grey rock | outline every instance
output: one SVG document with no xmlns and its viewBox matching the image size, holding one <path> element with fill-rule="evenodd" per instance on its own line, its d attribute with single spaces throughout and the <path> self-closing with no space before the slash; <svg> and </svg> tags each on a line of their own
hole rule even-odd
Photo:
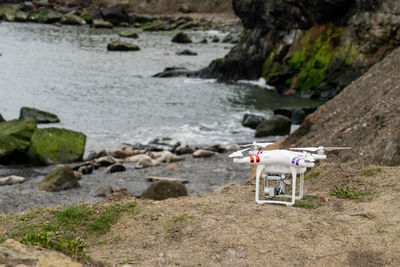
<svg viewBox="0 0 400 267">
<path fill-rule="evenodd" d="M 180 32 L 176 34 L 171 41 L 175 43 L 179 43 L 183 44 L 192 43 L 192 41 L 188 35 L 182 32 Z"/>
<path fill-rule="evenodd" d="M 290 133 L 291 124 L 291 120 L 284 116 L 280 115 L 276 115 L 272 117 L 263 121 L 256 129 L 255 137 L 277 136 L 281 136 L 286 135 Z"/>
<path fill-rule="evenodd" d="M 98 188 L 95 193 L 95 196 L 100 197 L 106 197 L 110 195 L 114 192 L 114 189 L 110 186 L 102 186 Z"/>
<path fill-rule="evenodd" d="M 60 122 L 60 120 L 57 115 L 49 112 L 43 111 L 35 108 L 25 107 L 21 107 L 20 112 L 19 119 L 29 118 L 33 118 L 36 122 L 37 123 L 56 123 Z"/>
<path fill-rule="evenodd" d="M 265 117 L 263 116 L 251 114 L 246 113 L 243 118 L 242 123 L 243 126 L 248 127 L 254 129 L 256 129 L 259 124 L 265 120 Z"/>
<path fill-rule="evenodd" d="M 197 52 L 191 51 L 193 50 L 186 49 L 176 52 L 176 55 L 183 55 L 192 56 L 196 56 L 198 55 Z"/>
</svg>

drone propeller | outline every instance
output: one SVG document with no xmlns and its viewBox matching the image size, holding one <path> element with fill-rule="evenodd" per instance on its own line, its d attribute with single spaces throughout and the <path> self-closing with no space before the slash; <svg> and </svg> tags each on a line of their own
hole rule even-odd
<svg viewBox="0 0 400 267">
<path fill-rule="evenodd" d="M 347 150 L 352 148 L 350 147 L 326 147 L 321 146 L 317 147 L 311 147 L 293 148 L 288 148 L 291 150 L 304 151 L 313 152 L 324 153 L 324 151 L 342 150 Z"/>
<path fill-rule="evenodd" d="M 252 148 L 250 147 L 248 148 L 244 148 L 246 149 L 239 150 L 230 154 L 228 157 L 243 157 L 243 152 L 248 150 Z"/>
<path fill-rule="evenodd" d="M 251 144 L 240 145 L 239 147 L 245 148 L 246 147 L 259 147 L 263 148 L 272 144 L 274 144 L 269 142 L 265 143 L 256 143 L 255 141 Z"/>
</svg>

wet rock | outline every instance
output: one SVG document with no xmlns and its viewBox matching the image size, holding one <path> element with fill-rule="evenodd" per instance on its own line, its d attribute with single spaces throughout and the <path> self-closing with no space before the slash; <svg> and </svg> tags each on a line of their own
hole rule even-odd
<svg viewBox="0 0 400 267">
<path fill-rule="evenodd" d="M 84 175 L 90 174 L 92 173 L 94 169 L 94 165 L 85 165 L 87 166 L 82 166 L 77 170 Z"/>
<path fill-rule="evenodd" d="M 82 160 L 86 142 L 86 136 L 82 133 L 60 128 L 45 128 L 41 129 L 37 129 L 32 136 L 28 152 L 30 162 L 40 164 L 47 165 L 65 163 L 70 163 Z"/>
<path fill-rule="evenodd" d="M 9 239 L 0 245 L 0 261 L 2 266 L 27 266 L 38 267 L 36 266 L 45 267 L 59 266 L 78 267 L 82 267 L 83 265 L 75 261 L 71 258 L 67 256 L 62 253 L 47 249 L 37 246 L 28 246 L 21 243 L 11 239 Z"/>
<path fill-rule="evenodd" d="M 105 21 L 101 19 L 94 19 L 92 23 L 92 25 L 96 28 L 109 28 L 109 29 L 113 28 L 113 27 L 112 23 L 111 23 L 107 21 Z"/>
<path fill-rule="evenodd" d="M 177 52 L 176 51 L 176 55 L 181 55 L 194 56 L 198 55 L 197 52 L 191 51 L 193 50 L 185 49 Z"/>
<path fill-rule="evenodd" d="M 96 157 L 97 159 L 97 155 L 96 151 L 90 150 L 92 151 L 89 151 L 87 155 L 83 158 L 83 161 L 90 161 L 95 159 Z"/>
<path fill-rule="evenodd" d="M 95 196 L 100 197 L 107 197 L 113 193 L 114 191 L 114 189 L 110 186 L 102 186 L 98 188 L 95 193 Z"/>
<path fill-rule="evenodd" d="M 37 18 L 39 23 L 45 23 L 49 24 L 58 22 L 61 20 L 62 16 L 62 14 L 58 12 L 51 9 L 44 9 L 46 10 L 41 10 L 38 14 L 38 18 Z"/>
<path fill-rule="evenodd" d="M 194 152 L 195 150 L 191 146 L 187 145 L 183 146 L 179 146 L 178 148 L 176 148 L 175 152 L 177 155 L 190 154 Z"/>
<path fill-rule="evenodd" d="M 242 121 L 242 125 L 246 127 L 253 128 L 251 129 L 256 129 L 259 124 L 265 120 L 265 117 L 263 116 L 252 114 L 247 114 L 249 113 L 245 114 Z"/>
<path fill-rule="evenodd" d="M 57 115 L 49 112 L 43 111 L 35 108 L 25 107 L 21 107 L 20 112 L 19 119 L 29 118 L 33 118 L 36 122 L 37 123 L 56 123 L 60 122 L 60 121 Z"/>
<path fill-rule="evenodd" d="M 19 183 L 23 183 L 25 180 L 25 178 L 24 177 L 16 176 L 12 175 L 4 178 L 0 178 L 0 186 L 5 185 L 11 185 Z"/>
<path fill-rule="evenodd" d="M 181 67 L 166 67 L 163 72 L 158 73 L 152 76 L 155 77 L 161 78 L 178 77 L 182 77 L 180 76 L 189 77 L 196 77 L 198 76 L 200 72 L 198 71 L 191 71 L 185 68 Z"/>
<path fill-rule="evenodd" d="M 67 25 L 84 25 L 86 24 L 86 20 L 79 16 L 69 13 L 65 15 L 64 15 L 61 20 L 61 23 Z"/>
<path fill-rule="evenodd" d="M 139 36 L 135 31 L 131 30 L 127 30 L 125 31 L 121 31 L 119 34 L 120 37 L 131 38 L 135 39 L 139 38 Z"/>
<path fill-rule="evenodd" d="M 127 12 L 127 7 L 126 5 L 118 4 L 119 5 L 112 6 L 108 8 L 105 8 L 101 10 L 102 14 L 102 17 L 106 20 L 110 21 L 112 24 L 117 25 L 122 22 L 127 22 L 131 19 L 130 18 Z"/>
<path fill-rule="evenodd" d="M 233 39 L 232 35 L 229 34 L 223 38 L 222 43 L 229 43 L 233 41 Z"/>
<path fill-rule="evenodd" d="M 207 44 L 208 42 L 209 41 L 205 38 L 204 38 L 198 43 L 203 44 Z"/>
<path fill-rule="evenodd" d="M 122 172 L 126 171 L 126 169 L 124 165 L 117 163 L 112 165 L 107 168 L 106 173 L 110 174 L 111 173 L 118 172 Z"/>
<path fill-rule="evenodd" d="M 291 120 L 284 116 L 280 115 L 276 115 L 272 117 L 263 121 L 256 129 L 255 137 L 277 136 L 280 135 L 280 136 L 290 134 Z"/>
<path fill-rule="evenodd" d="M 203 158 L 204 158 L 212 156 L 216 154 L 216 152 L 208 150 L 198 149 L 200 150 L 195 151 L 192 155 L 194 156 L 192 157 Z"/>
<path fill-rule="evenodd" d="M 190 38 L 188 35 L 182 32 L 180 32 L 176 34 L 171 41 L 175 43 L 179 43 L 183 44 L 192 43 L 192 42 Z"/>
<path fill-rule="evenodd" d="M 157 20 L 155 21 L 143 24 L 140 25 L 140 28 L 144 31 L 165 31 L 172 30 L 177 27 L 176 26 L 176 25 L 168 23 L 170 22 L 159 20 Z"/>
<path fill-rule="evenodd" d="M 156 166 L 160 164 L 158 161 L 146 158 L 144 159 L 143 159 L 137 162 L 137 164 L 135 166 L 136 169 L 140 169 L 150 167 Z"/>
<path fill-rule="evenodd" d="M 102 166 L 109 166 L 114 164 L 117 163 L 117 160 L 114 158 L 110 156 L 104 156 L 106 157 L 102 157 L 95 160 L 95 162 L 101 165 Z"/>
<path fill-rule="evenodd" d="M 187 190 L 185 185 L 179 182 L 173 181 L 160 181 L 152 184 L 145 190 L 142 196 L 145 199 L 159 200 L 163 200 L 169 198 L 175 198 L 185 196 L 189 195 L 188 194 Z"/>
<path fill-rule="evenodd" d="M 214 36 L 212 40 L 212 42 L 216 43 L 220 42 L 220 38 L 218 36 Z"/>
<path fill-rule="evenodd" d="M 119 41 L 115 41 L 110 43 L 107 45 L 107 50 L 110 51 L 137 51 L 141 49 L 136 45 Z"/>
<path fill-rule="evenodd" d="M 97 155 L 97 158 L 106 157 L 106 156 L 110 156 L 110 154 L 104 149 L 100 151 L 99 151 Z"/>
<path fill-rule="evenodd" d="M 74 172 L 71 167 L 65 166 L 60 166 L 62 167 L 58 167 L 43 178 L 39 185 L 39 189 L 45 191 L 51 192 L 64 190 L 74 188 L 79 186 L 78 180 L 74 173 Z"/>
<path fill-rule="evenodd" d="M 125 159 L 126 162 L 138 162 L 144 160 L 149 160 L 153 159 L 148 155 L 144 154 L 140 154 L 138 155 L 137 155 L 126 158 Z"/>
<path fill-rule="evenodd" d="M 25 153 L 28 148 L 31 141 L 32 136 L 37 128 L 34 119 L 29 118 L 22 120 L 13 120 L 2 122 L 0 124 L 0 163 L 8 163 L 12 162 L 21 163 L 29 161 Z"/>
</svg>

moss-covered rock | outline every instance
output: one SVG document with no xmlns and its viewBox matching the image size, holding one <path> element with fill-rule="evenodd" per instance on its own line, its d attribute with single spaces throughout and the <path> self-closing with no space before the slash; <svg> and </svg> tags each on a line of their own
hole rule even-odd
<svg viewBox="0 0 400 267">
<path fill-rule="evenodd" d="M 24 5 L 22 4 L 4 4 L 4 3 L 0 5 L 0 19 L 4 19 L 7 21 L 14 21 L 16 12 L 22 9 Z"/>
<path fill-rule="evenodd" d="M 188 194 L 187 190 L 184 184 L 181 183 L 176 181 L 159 181 L 150 185 L 145 191 L 142 196 L 144 199 L 163 200 L 169 198 L 174 198 L 183 196 L 187 196 Z"/>
<path fill-rule="evenodd" d="M 277 136 L 281 136 L 286 135 L 290 133 L 291 121 L 291 120 L 284 116 L 279 115 L 275 115 L 270 118 L 263 121 L 256 129 L 255 137 Z"/>
<path fill-rule="evenodd" d="M 125 31 L 121 31 L 119 34 L 120 37 L 131 38 L 135 39 L 139 38 L 139 36 L 135 31 L 131 30 L 127 30 Z"/>
<path fill-rule="evenodd" d="M 38 14 L 38 22 L 41 23 L 46 23 L 50 24 L 53 23 L 58 22 L 61 20 L 62 16 L 62 14 L 56 11 L 49 9 L 44 9 L 46 10 L 41 10 Z"/>
<path fill-rule="evenodd" d="M 176 34 L 171 41 L 177 43 L 184 43 L 182 44 L 192 43 L 192 41 L 188 35 L 182 32 L 180 32 Z"/>
<path fill-rule="evenodd" d="M 21 163 L 26 162 L 27 158 L 26 159 L 25 153 L 29 146 L 32 136 L 37 128 L 34 120 L 29 118 L 22 120 L 13 120 L 2 122 L 0 124 L 0 163 Z"/>
<path fill-rule="evenodd" d="M 63 15 L 61 19 L 61 23 L 67 25 L 84 25 L 86 24 L 86 20 L 79 16 L 72 14 L 68 13 L 70 14 L 67 14 Z"/>
<path fill-rule="evenodd" d="M 32 136 L 28 152 L 29 159 L 33 163 L 47 165 L 63 163 L 71 163 L 82 159 L 84 152 L 86 141 L 86 136 L 82 133 L 60 128 L 45 128 L 43 129 L 37 129 Z"/>
<path fill-rule="evenodd" d="M 141 49 L 136 45 L 119 41 L 115 41 L 110 43 L 107 45 L 107 50 L 110 51 L 138 51 Z"/>
<path fill-rule="evenodd" d="M 29 118 L 33 118 L 36 122 L 37 123 L 56 123 L 60 122 L 60 121 L 57 115 L 52 113 L 36 109 L 37 108 L 23 107 L 20 110 L 20 114 L 19 119 Z"/>
<path fill-rule="evenodd" d="M 71 167 L 66 166 L 62 166 L 57 168 L 44 177 L 43 179 L 38 186 L 40 190 L 51 192 L 59 191 L 74 188 L 79 186 L 78 180 L 74 173 L 74 172 Z"/>
</svg>

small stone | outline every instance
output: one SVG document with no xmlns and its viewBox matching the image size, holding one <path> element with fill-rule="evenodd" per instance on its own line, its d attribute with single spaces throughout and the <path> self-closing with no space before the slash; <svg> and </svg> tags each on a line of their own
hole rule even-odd
<svg viewBox="0 0 400 267">
<path fill-rule="evenodd" d="M 198 55 L 197 52 L 191 51 L 193 50 L 186 49 L 176 52 L 176 55 L 183 55 L 192 56 L 196 56 Z"/>
<path fill-rule="evenodd" d="M 95 193 L 95 196 L 100 197 L 106 197 L 110 195 L 114 192 L 114 189 L 110 186 L 103 186 L 99 188 L 98 188 Z"/>
<path fill-rule="evenodd" d="M 25 179 L 24 177 L 16 176 L 12 175 L 4 178 L 0 178 L 0 186 L 3 185 L 12 185 L 18 183 L 22 183 L 26 180 Z"/>
<path fill-rule="evenodd" d="M 212 156 L 216 154 L 217 153 L 213 151 L 200 149 L 200 150 L 195 151 L 192 155 L 195 157 L 199 157 L 203 158 Z"/>
<path fill-rule="evenodd" d="M 107 45 L 107 50 L 110 51 L 138 51 L 141 49 L 136 45 L 119 41 L 115 41 L 110 43 Z"/>
<path fill-rule="evenodd" d="M 126 171 L 126 169 L 124 165 L 120 164 L 117 163 L 117 164 L 112 165 L 107 168 L 106 173 L 122 172 Z"/>
<path fill-rule="evenodd" d="M 182 44 L 192 43 L 192 42 L 189 36 L 186 34 L 182 32 L 180 32 L 176 34 L 171 41 L 177 43 L 184 43 Z"/>
</svg>

